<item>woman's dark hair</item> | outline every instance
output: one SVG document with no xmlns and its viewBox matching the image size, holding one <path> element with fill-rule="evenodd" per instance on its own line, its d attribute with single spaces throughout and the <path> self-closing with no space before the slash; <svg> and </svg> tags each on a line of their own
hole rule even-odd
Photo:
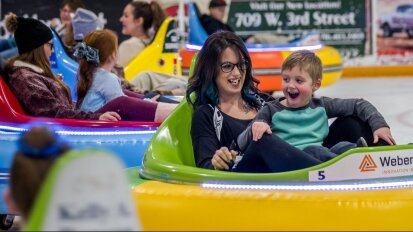
<svg viewBox="0 0 413 232">
<path fill-rule="evenodd" d="M 210 104 L 214 106 L 219 104 L 218 90 L 215 81 L 220 71 L 221 57 L 225 49 L 232 48 L 234 52 L 239 54 L 239 60 L 245 60 L 247 67 L 245 71 L 245 79 L 241 93 L 243 100 L 251 106 L 256 108 L 259 107 L 255 95 L 258 91 L 257 86 L 259 81 L 252 76 L 251 59 L 242 39 L 231 31 L 218 31 L 208 37 L 199 53 L 196 61 L 193 75 L 189 78 L 186 96 L 187 101 L 195 107 L 202 105 Z M 194 92 L 196 95 L 194 102 L 189 96 Z"/>
<path fill-rule="evenodd" d="M 157 31 L 166 17 L 166 15 L 164 11 L 160 5 L 155 1 L 151 1 L 150 3 L 139 1 L 133 1 L 129 3 L 133 8 L 133 19 L 137 19 L 141 17 L 143 18 L 143 28 L 146 33 L 147 33 L 149 29 L 153 26 L 155 31 Z"/>
</svg>

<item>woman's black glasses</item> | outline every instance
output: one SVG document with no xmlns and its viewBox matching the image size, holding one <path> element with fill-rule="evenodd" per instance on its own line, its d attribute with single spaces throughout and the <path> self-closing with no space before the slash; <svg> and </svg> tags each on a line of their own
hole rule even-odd
<svg viewBox="0 0 413 232">
<path fill-rule="evenodd" d="M 230 62 L 226 62 L 222 63 L 220 67 L 221 67 L 222 72 L 227 73 L 232 72 L 236 65 L 240 71 L 245 72 L 248 66 L 248 63 L 245 61 L 242 62 L 239 62 L 235 64 Z"/>
</svg>

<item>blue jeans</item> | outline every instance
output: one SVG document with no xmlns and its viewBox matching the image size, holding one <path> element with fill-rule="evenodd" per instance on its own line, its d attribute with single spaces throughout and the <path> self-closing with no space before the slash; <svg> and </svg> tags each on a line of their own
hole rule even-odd
<svg viewBox="0 0 413 232">
<path fill-rule="evenodd" d="M 8 39 L 0 39 L 0 58 L 4 60 L 8 60 L 8 59 L 17 55 L 18 55 L 18 50 L 16 46 L 14 38 L 10 38 Z"/>
<path fill-rule="evenodd" d="M 316 165 L 321 163 L 321 161 L 312 157 L 303 151 L 287 143 L 275 135 L 273 134 L 264 134 L 262 138 L 257 141 L 249 140 L 249 142 L 245 144 L 241 150 L 244 154 L 242 160 L 230 171 L 237 172 L 264 173 L 283 172 L 301 169 Z"/>
<path fill-rule="evenodd" d="M 0 51 L 2 51 L 7 50 L 11 48 L 16 47 L 15 41 L 13 37 L 12 38 L 4 39 L 0 39 Z"/>
<path fill-rule="evenodd" d="M 357 147 L 355 143 L 351 143 L 346 141 L 343 141 L 336 144 L 330 148 L 331 149 L 321 146 L 315 145 L 309 146 L 303 149 L 303 151 L 307 153 L 313 157 L 320 160 L 324 162 L 325 161 L 329 160 L 353 148 Z"/>
<path fill-rule="evenodd" d="M 13 48 L 8 49 L 0 52 L 0 58 L 5 59 L 3 60 L 7 60 L 13 57 L 18 55 L 19 53 L 18 54 L 18 49 L 17 47 L 13 47 Z"/>
</svg>

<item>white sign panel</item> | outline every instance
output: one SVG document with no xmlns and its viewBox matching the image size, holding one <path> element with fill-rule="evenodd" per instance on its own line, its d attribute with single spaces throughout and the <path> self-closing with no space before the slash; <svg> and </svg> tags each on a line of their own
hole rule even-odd
<svg viewBox="0 0 413 232">
<path fill-rule="evenodd" d="M 341 180 L 364 179 L 386 178 L 391 177 L 408 176 L 413 175 L 413 149 L 407 149 L 405 150 L 394 150 L 388 151 L 368 152 L 356 153 L 348 156 L 327 167 L 312 171 L 309 172 L 309 181 L 337 181 Z"/>
</svg>

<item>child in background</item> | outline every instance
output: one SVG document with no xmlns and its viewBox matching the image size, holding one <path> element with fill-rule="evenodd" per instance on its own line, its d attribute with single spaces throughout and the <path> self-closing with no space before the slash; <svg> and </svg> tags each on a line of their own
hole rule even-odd
<svg viewBox="0 0 413 232">
<path fill-rule="evenodd" d="M 46 127 L 40 126 L 35 126 L 23 133 L 18 142 L 17 148 L 18 148 L 11 167 L 10 174 L 10 181 L 9 188 L 5 191 L 4 198 L 7 206 L 11 212 L 21 215 L 24 222 L 27 221 L 28 217 L 36 199 L 38 193 L 49 171 L 56 159 L 71 148 L 55 133 Z"/>
<path fill-rule="evenodd" d="M 127 90 L 141 94 L 144 94 L 144 98 L 154 98 L 155 96 L 156 101 L 170 103 L 178 103 L 178 102 L 158 95 L 174 95 L 171 93 L 176 93 L 176 90 L 184 89 L 186 87 L 186 78 L 176 78 L 172 77 L 168 78 L 165 82 L 157 86 L 158 88 L 163 86 L 168 87 L 172 87 L 175 91 L 168 94 L 154 92 L 150 93 L 146 93 L 140 89 L 133 85 L 123 78 L 124 76 L 123 68 L 119 66 L 115 65 L 111 71 L 121 80 L 121 84 L 123 91 Z M 94 12 L 79 7 L 76 11 L 72 21 L 72 25 L 74 33 L 74 38 L 77 43 L 82 42 L 85 36 L 92 32 L 100 29 L 103 27 L 101 22 Z M 148 76 L 142 77 L 142 82 L 151 82 L 156 81 L 156 78 L 168 74 L 154 73 L 156 72 L 147 71 L 147 72 L 142 72 L 142 74 L 147 73 Z M 73 54 L 74 50 L 70 52 L 68 53 Z M 184 79 L 185 81 L 179 81 Z M 75 57 L 72 58 L 76 59 Z"/>
<path fill-rule="evenodd" d="M 73 38 L 76 42 L 82 42 L 83 38 L 92 32 L 99 29 L 103 29 L 102 23 L 101 23 L 99 19 L 95 13 L 89 10 L 82 8 L 78 8 L 75 12 L 72 21 L 73 34 L 74 38 Z"/>
<path fill-rule="evenodd" d="M 396 144 L 391 134 L 389 127 L 384 119 L 374 106 L 367 101 L 362 99 L 334 99 L 326 97 L 317 98 L 313 98 L 313 93 L 320 88 L 322 77 L 322 64 L 320 59 L 312 52 L 303 50 L 292 53 L 285 61 L 282 66 L 282 89 L 284 96 L 265 105 L 258 113 L 252 124 L 238 137 L 238 145 L 243 148 L 251 137 L 253 141 L 260 140 L 264 133 L 274 133 L 285 141 L 322 161 L 325 161 L 352 148 L 368 145 L 362 136 L 356 144 L 344 141 L 338 143 L 329 149 L 322 146 L 323 141 L 326 137 L 329 131 L 328 120 L 330 118 L 341 117 L 353 115 L 368 123 L 372 129 L 375 143 L 382 139 L 392 146 Z"/>
<path fill-rule="evenodd" d="M 77 108 L 84 112 L 93 112 L 104 109 L 105 110 L 111 109 L 120 114 L 122 120 L 135 121 L 149 121 L 162 122 L 176 106 L 176 104 L 171 104 L 159 102 L 159 103 L 143 100 L 141 95 L 123 91 L 119 80 L 117 76 L 111 72 L 117 61 L 118 57 L 118 40 L 116 35 L 110 30 L 97 30 L 89 34 L 85 37 L 83 42 L 76 45 L 74 56 L 79 59 L 79 80 L 77 86 L 78 101 L 77 102 Z"/>
<path fill-rule="evenodd" d="M 67 48 L 72 49 L 72 48 L 76 43 L 74 39 L 74 34 L 72 24 L 72 18 L 75 12 L 78 8 L 86 8 L 85 5 L 82 0 L 63 0 L 60 7 L 59 19 L 53 19 L 51 22 L 50 26 L 55 29 L 55 30 L 58 34 Z"/>
</svg>

